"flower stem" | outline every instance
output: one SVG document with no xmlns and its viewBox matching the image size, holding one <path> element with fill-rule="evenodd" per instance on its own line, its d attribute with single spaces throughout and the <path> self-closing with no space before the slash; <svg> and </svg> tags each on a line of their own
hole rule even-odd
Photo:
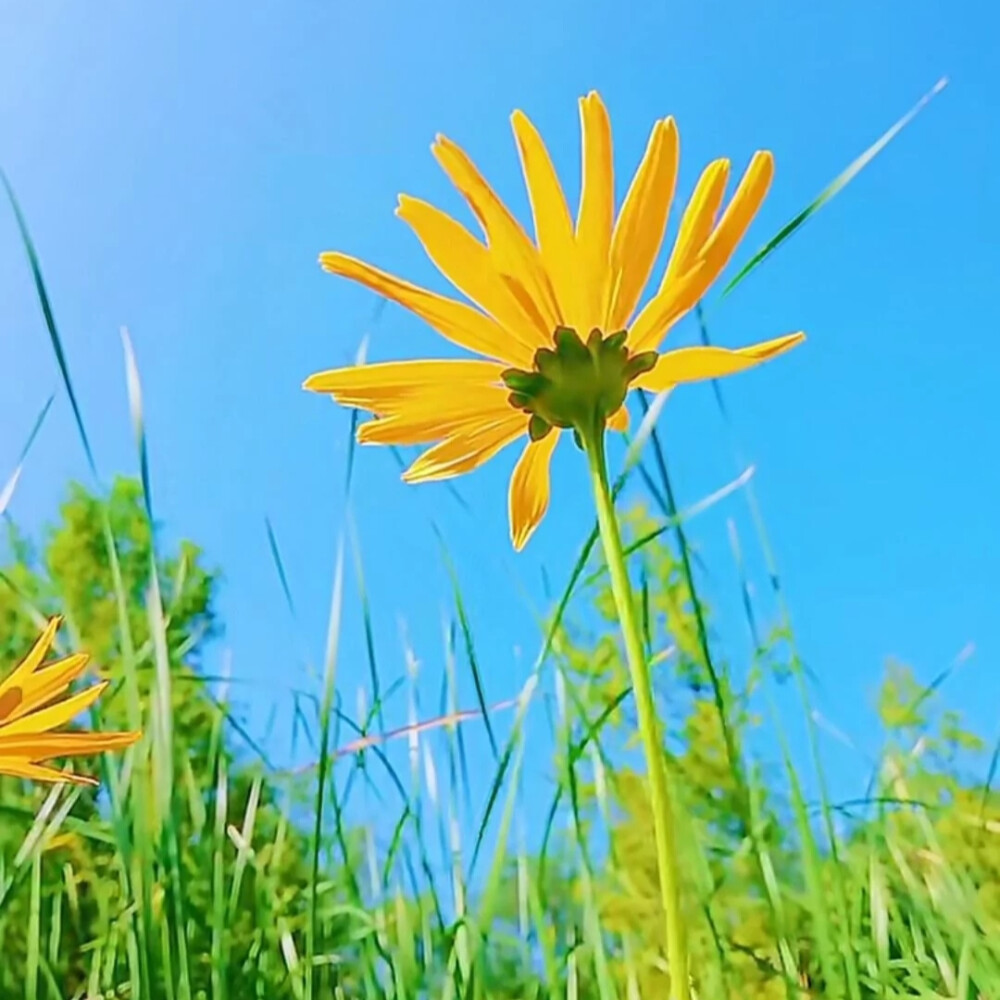
<svg viewBox="0 0 1000 1000">
<path fill-rule="evenodd" d="M 581 440 L 588 458 L 598 518 L 599 529 L 611 580 L 613 595 L 621 627 L 638 713 L 638 719 L 648 771 L 662 903 L 664 911 L 667 956 L 670 972 L 670 1000 L 691 1000 L 685 927 L 680 910 L 680 874 L 674 823 L 650 675 L 627 572 L 625 555 L 608 479 L 605 449 L 605 431 L 603 426 Z"/>
</svg>

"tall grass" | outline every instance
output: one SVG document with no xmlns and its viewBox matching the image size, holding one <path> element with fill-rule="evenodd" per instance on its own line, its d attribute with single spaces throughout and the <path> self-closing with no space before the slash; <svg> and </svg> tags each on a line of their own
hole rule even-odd
<svg viewBox="0 0 1000 1000">
<path fill-rule="evenodd" d="M 184 590 L 183 578 L 166 585 L 157 551 L 139 366 L 128 334 L 121 335 L 143 513 L 152 542 L 145 584 L 146 640 L 138 641 L 114 527 L 105 507 L 101 531 L 116 598 L 121 675 L 116 678 L 129 725 L 147 733 L 137 748 L 99 763 L 107 803 L 79 818 L 79 790 L 55 787 L 27 810 L 16 801 L 5 814 L 25 829 L 16 851 L 0 853 L 0 983 L 3 997 L 262 998 L 582 998 L 634 1000 L 665 996 L 669 977 L 654 928 L 661 921 L 643 780 L 620 751 L 631 702 L 620 655 L 602 632 L 589 643 L 573 627 L 573 608 L 608 597 L 606 569 L 595 557 L 596 529 L 586 541 L 541 629 L 542 641 L 528 682 L 499 706 L 487 705 L 459 569 L 435 524 L 452 583 L 452 613 L 442 629 L 446 681 L 439 706 L 427 706 L 416 653 L 403 641 L 404 680 L 392 686 L 376 654 L 362 548 L 349 520 L 338 543 L 323 664 L 315 691 L 297 707 L 297 724 L 316 750 L 313 767 L 294 775 L 232 752 L 237 723 L 223 698 L 214 699 L 206 753 L 173 715 L 181 650 L 172 646 L 170 599 Z M 876 768 L 866 813 L 849 834 L 839 834 L 822 770 L 810 693 L 746 461 L 736 455 L 739 478 L 708 502 L 736 493 L 748 500 L 809 731 L 812 775 L 798 771 L 776 713 L 768 717 L 780 737 L 782 779 L 767 785 L 746 751 L 741 689 L 716 654 L 687 528 L 696 508 L 678 511 L 666 454 L 656 431 L 657 404 L 642 400 L 646 415 L 614 493 L 634 474 L 643 481 L 656 515 L 634 531 L 625 552 L 642 570 L 639 597 L 649 663 L 660 667 L 688 656 L 707 681 L 687 738 L 664 747 L 668 779 L 679 802 L 687 874 L 683 902 L 693 941 L 693 978 L 698 997 L 902 997 L 1000 997 L 1000 907 L 989 885 L 1000 865 L 990 840 L 1000 827 L 994 796 L 921 764 L 920 754 L 937 736 L 903 726 L 912 744 L 890 746 Z M 337 675 L 348 559 L 359 588 L 369 676 L 352 720 Z M 96 493 L 104 490 L 35 248 L 6 178 L 44 320 Z M 729 287 L 735 287 L 869 162 L 929 98 L 924 99 L 755 256 Z M 543 804 L 524 801 L 524 770 L 537 764 L 532 741 L 547 720 L 553 753 L 551 799 Z M 467 726 L 482 726 L 496 769 L 473 793 L 467 747 Z M 743 581 L 755 670 L 763 676 L 773 644 L 760 633 L 761 612 Z M 294 592 L 282 563 L 279 533 L 266 523 L 276 578 L 294 620 Z M 692 776 L 711 764 L 729 798 L 719 807 Z M 21 613 L 41 622 L 45 610 L 5 575 Z M 45 404 L 0 504 L 5 509 L 51 401 Z M 408 724 L 392 731 L 384 721 L 392 698 L 407 703 Z M 542 819 L 540 849 L 529 850 L 524 824 Z M 458 693 L 470 681 L 476 707 L 462 710 Z M 26 943 L 15 964 L 7 948 L 19 933 Z M 66 982 L 68 965 L 86 969 L 81 981 Z M 650 607 L 667 608 L 665 634 Z M 808 802 L 804 789 L 816 784 L 819 802 Z M 405 765 L 392 750 L 405 740 Z M 352 424 L 347 480 L 354 460 Z"/>
</svg>

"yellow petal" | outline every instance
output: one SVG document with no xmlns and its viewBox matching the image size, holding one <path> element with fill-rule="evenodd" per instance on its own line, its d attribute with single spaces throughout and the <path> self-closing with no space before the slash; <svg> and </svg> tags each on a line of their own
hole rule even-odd
<svg viewBox="0 0 1000 1000">
<path fill-rule="evenodd" d="M 690 347 L 664 353 L 651 371 L 638 377 L 633 384 L 638 387 L 660 393 L 674 385 L 724 377 L 738 373 L 780 355 L 803 341 L 806 335 L 799 332 L 735 350 L 718 347 Z"/>
<path fill-rule="evenodd" d="M 629 330 L 629 347 L 634 351 L 656 349 L 669 328 L 700 300 L 725 267 L 765 197 L 773 174 L 773 159 L 769 153 L 759 152 L 754 156 L 722 218 L 712 231 L 712 224 L 723 196 L 728 172 L 728 160 L 716 161 L 705 170 L 685 214 L 671 260 L 659 292 L 646 306 Z"/>
<path fill-rule="evenodd" d="M 34 762 L 46 760 L 54 757 L 91 755 L 111 750 L 124 748 L 138 741 L 142 734 L 138 732 L 96 732 L 78 731 L 7 736 L 0 730 L 0 760 L 7 757 L 22 758 Z"/>
<path fill-rule="evenodd" d="M 511 538 L 515 550 L 520 551 L 528 541 L 547 511 L 550 498 L 550 461 L 560 435 L 559 431 L 554 429 L 539 441 L 529 441 L 516 465 L 511 478 L 509 493 L 509 515 Z"/>
<path fill-rule="evenodd" d="M 445 213 L 424 201 L 401 195 L 397 215 L 410 225 L 431 260 L 453 285 L 499 323 L 520 346 L 526 357 L 531 357 L 541 340 L 553 332 L 539 325 L 538 311 L 524 309 L 496 270 L 490 251 L 460 224 Z"/>
<path fill-rule="evenodd" d="M 379 363 L 353 366 L 320 372 L 308 377 L 302 385 L 306 390 L 330 394 L 341 404 L 379 412 L 395 400 L 423 397 L 433 401 L 449 396 L 465 396 L 480 388 L 498 385 L 505 366 L 490 362 L 471 360 L 436 360 L 431 359 Z"/>
<path fill-rule="evenodd" d="M 727 159 L 713 161 L 702 173 L 683 216 L 675 245 L 660 290 L 667 288 L 669 284 L 685 273 L 695 264 L 706 241 L 709 237 L 717 214 L 722 203 L 729 174 L 730 165 Z"/>
<path fill-rule="evenodd" d="M 634 353 L 656 349 L 670 328 L 674 324 L 696 305 L 704 293 L 706 285 L 704 278 L 707 266 L 703 263 L 697 263 L 691 270 L 659 291 L 646 305 L 629 328 L 627 342 L 630 350 Z"/>
<path fill-rule="evenodd" d="M 607 424 L 608 428 L 614 431 L 621 433 L 627 432 L 630 422 L 629 413 L 626 406 L 622 406 L 608 419 Z"/>
<path fill-rule="evenodd" d="M 509 392 L 499 379 L 504 367 L 487 362 L 469 361 L 428 360 L 379 363 L 317 373 L 305 382 L 305 387 L 314 391 L 329 393 L 341 404 L 369 410 L 377 414 L 380 419 L 363 423 L 357 432 L 360 443 L 409 445 L 434 441 L 516 414 L 508 402 Z"/>
<path fill-rule="evenodd" d="M 44 630 L 27 655 L 11 673 L 0 685 L 0 701 L 14 688 L 23 688 L 27 678 L 41 665 L 51 646 L 58 628 L 61 623 L 61 617 L 54 617 L 48 621 Z"/>
<path fill-rule="evenodd" d="M 675 187 L 679 154 L 679 138 L 674 120 L 669 118 L 654 125 L 645 153 L 631 184 L 615 226 L 610 253 L 611 298 L 605 329 L 609 331 L 624 329 L 635 310 L 651 273 L 662 243 Z"/>
<path fill-rule="evenodd" d="M 320 264 L 327 272 L 348 278 L 409 309 L 451 342 L 470 351 L 516 366 L 530 365 L 533 355 L 525 352 L 497 322 L 469 305 L 439 295 L 421 288 L 347 255 L 335 252 L 327 252 L 320 255 Z"/>
<path fill-rule="evenodd" d="M 404 482 L 411 483 L 443 480 L 473 471 L 494 456 L 504 447 L 527 432 L 527 417 L 512 410 L 511 416 L 481 424 L 477 427 L 448 437 L 422 454 L 403 474 Z"/>
<path fill-rule="evenodd" d="M 497 270 L 523 307 L 536 314 L 538 325 L 552 332 L 559 324 L 559 313 L 555 296 L 541 260 L 539 251 L 463 150 L 445 137 L 439 136 L 431 150 L 454 185 L 469 205 L 484 233 Z M 548 344 L 549 337 L 537 346 Z"/>
<path fill-rule="evenodd" d="M 511 120 L 533 216 L 535 234 L 543 265 L 548 274 L 557 302 L 561 322 L 574 328 L 583 321 L 585 300 L 581 293 L 577 260 L 574 226 L 562 187 L 542 138 L 533 124 L 523 112 L 514 111 Z"/>
<path fill-rule="evenodd" d="M 0 723 L 0 738 L 30 733 L 39 733 L 51 730 L 72 720 L 94 703 L 108 686 L 108 682 L 102 682 L 44 709 L 22 715 L 18 720 L 6 724 Z"/>
<path fill-rule="evenodd" d="M 99 783 L 93 778 L 36 764 L 24 758 L 8 758 L 0 754 L 0 774 L 41 782 L 54 783 L 67 782 L 80 785 L 95 786 Z"/>
<path fill-rule="evenodd" d="M 609 278 L 609 259 L 614 219 L 614 185 L 612 139 L 607 110 L 597 92 L 592 92 L 579 101 L 582 135 L 582 171 L 581 196 L 576 228 L 577 256 L 580 267 L 579 281 L 586 299 L 587 311 L 581 318 L 579 332 L 584 338 L 591 329 L 601 327 L 605 318 L 607 297 L 610 291 Z"/>
<path fill-rule="evenodd" d="M 80 653 L 53 662 L 42 668 L 35 671 L 31 676 L 27 677 L 19 688 L 11 688 L 0 697 L 0 702 L 16 690 L 19 697 L 5 705 L 0 704 L 0 725 L 12 722 L 42 706 L 65 691 L 68 687 L 83 671 L 89 661 L 89 655 Z"/>
<path fill-rule="evenodd" d="M 755 153 L 720 221 L 703 247 L 699 256 L 707 265 L 709 282 L 714 281 L 726 266 L 760 208 L 770 187 L 774 171 L 773 155 L 769 152 L 760 151 Z"/>
<path fill-rule="evenodd" d="M 384 409 L 385 416 L 365 422 L 358 429 L 357 440 L 363 444 L 417 445 L 439 440 L 476 428 L 486 423 L 507 418 L 514 412 L 508 402 L 509 390 L 495 388 L 490 390 L 478 389 L 474 396 L 460 397 L 451 389 L 451 398 L 438 405 L 404 402 Z"/>
</svg>

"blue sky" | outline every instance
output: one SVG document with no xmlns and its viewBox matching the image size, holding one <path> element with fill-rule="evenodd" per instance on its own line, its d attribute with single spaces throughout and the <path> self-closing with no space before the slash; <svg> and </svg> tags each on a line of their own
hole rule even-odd
<svg viewBox="0 0 1000 1000">
<path fill-rule="evenodd" d="M 0 22 L 0 159 L 19 195 L 40 254 L 102 474 L 135 471 L 118 327 L 130 327 L 143 380 L 156 510 L 173 536 L 194 537 L 226 575 L 220 603 L 227 643 L 258 729 L 292 684 L 307 685 L 299 638 L 321 659 L 337 538 L 344 521 L 343 477 L 349 415 L 298 388 L 306 374 L 351 360 L 376 300 L 317 268 L 319 251 L 340 248 L 443 290 L 393 207 L 401 190 L 458 211 L 457 199 L 428 152 L 437 131 L 464 145 L 522 217 L 526 206 L 507 118 L 519 106 L 538 123 L 571 190 L 577 186 L 577 96 L 599 88 L 611 110 L 620 180 L 635 167 L 654 118 L 675 114 L 682 137 L 680 196 L 687 196 L 702 165 L 725 154 L 741 169 L 755 148 L 772 148 L 778 165 L 772 192 L 738 259 L 743 261 L 945 73 L 952 84 L 877 161 L 728 300 L 707 302 L 714 340 L 733 346 L 803 328 L 807 346 L 724 387 L 755 479 L 804 654 L 821 681 L 820 710 L 869 752 L 874 751 L 872 696 L 885 656 L 899 656 L 929 680 L 971 641 L 977 650 L 946 692 L 988 736 L 996 732 L 1000 623 L 995 582 L 1000 539 L 994 500 L 1000 481 L 990 444 L 1000 436 L 998 323 L 1000 72 L 987 57 L 1000 17 L 990 6 L 905 0 L 808 5 L 793 3 L 455 3 L 125 4 L 5 4 Z M 446 522 L 492 701 L 514 695 L 527 673 L 539 636 L 519 585 L 540 604 L 542 565 L 561 581 L 592 521 L 582 464 L 571 447 L 557 457 L 552 512 L 523 556 L 507 545 L 506 483 L 517 448 L 458 485 L 476 515 L 466 516 L 441 486 L 405 487 L 387 450 L 359 453 L 354 498 L 385 681 L 402 673 L 401 621 L 427 671 L 424 708 L 433 709 L 449 595 L 428 517 Z M 0 478 L 12 467 L 35 416 L 58 378 L 11 215 L 3 209 L 0 229 Z M 731 479 L 738 470 L 707 385 L 678 392 L 661 420 L 681 503 L 691 503 Z M 762 590 L 764 581 L 744 501 L 736 495 L 691 525 L 711 572 L 704 595 L 717 607 L 728 655 L 738 670 L 749 655 L 725 521 L 734 517 Z M 67 478 L 87 476 L 65 398 L 60 395 L 13 501 L 12 514 L 29 527 L 51 517 Z M 371 333 L 372 360 L 447 353 L 433 334 L 392 306 Z M 367 676 L 357 600 L 349 597 L 339 678 L 348 705 Z M 289 621 L 268 552 L 264 516 L 272 518 L 301 615 L 299 630 Z M 859 793 L 860 757 L 829 741 L 825 746 L 842 795 Z M 671 334 L 678 345 L 695 339 L 691 321 Z M 405 721 L 401 700 L 389 720 Z"/>
</svg>

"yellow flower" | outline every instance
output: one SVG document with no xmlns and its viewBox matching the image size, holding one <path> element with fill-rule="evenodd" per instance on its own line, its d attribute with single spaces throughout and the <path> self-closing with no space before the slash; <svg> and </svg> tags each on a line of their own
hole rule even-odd
<svg viewBox="0 0 1000 1000">
<path fill-rule="evenodd" d="M 433 154 L 472 211 L 486 239 L 483 243 L 457 222 L 425 201 L 401 195 L 397 213 L 413 230 L 431 260 L 469 302 L 452 299 L 418 287 L 345 254 L 330 251 L 319 256 L 323 269 L 353 280 L 410 309 L 451 342 L 480 356 L 477 360 L 413 360 L 366 365 L 321 372 L 305 380 L 304 387 L 376 415 L 358 429 L 360 443 L 431 445 L 402 476 L 406 482 L 441 480 L 474 470 L 518 438 L 529 438 L 510 482 L 509 509 L 512 542 L 522 548 L 548 509 L 550 459 L 562 429 L 581 434 L 628 429 L 625 393 L 634 386 L 661 393 L 676 385 L 734 374 L 778 355 L 805 339 L 799 332 L 737 350 L 696 346 L 657 354 L 665 333 L 701 299 L 726 265 L 766 196 L 774 170 L 770 152 L 756 152 L 721 217 L 730 161 L 717 159 L 704 170 L 681 220 L 678 235 L 660 285 L 640 310 L 639 304 L 663 242 L 677 174 L 680 140 L 672 117 L 657 122 L 620 210 L 615 215 L 612 143 L 609 116 L 597 92 L 580 100 L 583 185 L 575 224 L 545 144 L 527 116 L 516 110 L 511 120 L 534 220 L 535 240 L 531 239 L 460 147 L 441 135 L 432 146 Z"/>
<path fill-rule="evenodd" d="M 56 770 L 41 763 L 59 757 L 91 755 L 132 745 L 142 736 L 140 732 L 96 732 L 74 731 L 52 732 L 56 728 L 69 722 L 94 703 L 109 684 L 103 682 L 64 698 L 70 684 L 85 670 L 89 657 L 84 653 L 77 653 L 43 665 L 60 623 L 60 618 L 53 618 L 26 657 L 0 684 L 0 773 L 33 780 L 51 782 L 68 781 L 80 784 L 97 784 L 91 777 Z"/>
</svg>

